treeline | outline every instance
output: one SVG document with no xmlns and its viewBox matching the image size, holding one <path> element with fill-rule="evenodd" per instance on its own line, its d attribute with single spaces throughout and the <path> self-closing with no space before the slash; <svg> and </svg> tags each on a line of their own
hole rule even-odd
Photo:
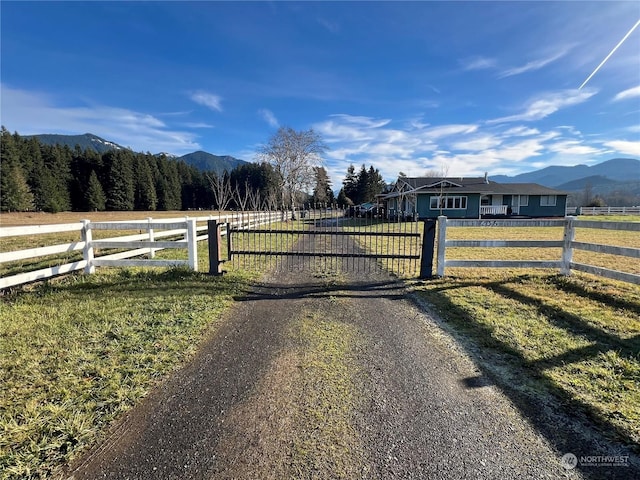
<svg viewBox="0 0 640 480">
<path fill-rule="evenodd" d="M 212 186 L 217 177 L 214 172 L 203 172 L 183 161 L 147 153 L 137 153 L 127 149 L 110 151 L 100 154 L 91 149 L 71 148 L 65 145 L 48 145 L 40 143 L 37 137 L 22 137 L 16 133 L 12 134 L 2 127 L 0 147 L 0 210 L 5 211 L 41 211 L 53 213 L 63 211 L 98 211 L 107 210 L 120 211 L 135 210 L 144 211 L 167 210 L 218 209 Z M 264 205 L 264 198 L 276 183 L 271 165 L 245 164 L 222 177 L 230 196 L 226 201 L 227 208 L 239 208 L 237 198 L 248 190 L 261 193 L 260 203 Z"/>
<path fill-rule="evenodd" d="M 386 190 L 387 186 L 379 171 L 372 166 L 367 169 L 363 163 L 358 173 L 355 172 L 355 168 L 352 164 L 348 167 L 346 176 L 343 182 L 343 186 L 338 195 L 337 202 L 341 205 L 356 205 L 371 202 L 375 202 L 376 195 L 382 193 Z"/>
<path fill-rule="evenodd" d="M 22 137 L 17 133 L 12 134 L 2 127 L 0 143 L 0 210 L 5 212 L 18 211 L 41 211 L 53 213 L 63 211 L 98 211 L 220 209 L 253 210 L 282 208 L 281 178 L 270 163 L 249 163 L 241 165 L 228 173 L 218 176 L 213 172 L 203 172 L 183 161 L 147 153 L 137 153 L 127 149 L 110 151 L 100 154 L 91 149 L 71 148 L 65 145 L 48 145 L 40 143 L 37 137 Z M 336 203 L 343 205 L 356 204 L 372 201 L 386 187 L 377 169 L 363 167 L 358 174 L 352 164 L 348 170 L 339 197 L 335 199 L 327 172 L 323 167 L 315 167 L 309 183 L 313 188 L 311 195 L 301 192 L 296 196 L 299 206 L 314 204 L 330 205 Z"/>
<path fill-rule="evenodd" d="M 0 174 L 0 208 L 4 211 L 35 211 L 56 212 L 73 210 L 80 211 L 115 210 L 178 210 L 193 208 L 210 208 L 212 199 L 209 183 L 205 175 L 185 163 L 164 157 L 124 150 L 114 150 L 100 154 L 91 149 L 70 148 L 65 145 L 47 145 L 40 143 L 36 137 L 22 137 L 16 133 L 12 135 L 2 126 L 1 139 Z"/>
</svg>

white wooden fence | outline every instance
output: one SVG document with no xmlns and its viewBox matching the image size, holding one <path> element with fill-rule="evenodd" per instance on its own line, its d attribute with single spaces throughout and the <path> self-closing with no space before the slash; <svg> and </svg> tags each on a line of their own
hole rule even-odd
<svg viewBox="0 0 640 480">
<path fill-rule="evenodd" d="M 193 270 L 198 270 L 197 242 L 209 239 L 207 234 L 198 236 L 198 232 L 207 231 L 207 225 L 200 226 L 196 223 L 211 220 L 243 227 L 254 226 L 274 221 L 276 217 L 260 212 L 178 219 L 151 219 L 132 221 L 94 222 L 87 220 L 78 223 L 0 228 L 0 238 L 70 232 L 79 232 L 80 239 L 74 242 L 49 246 L 0 253 L 0 263 L 11 262 L 82 250 L 84 259 L 65 264 L 17 274 L 0 278 L 0 289 L 35 281 L 83 269 L 87 273 L 93 273 L 98 266 L 129 266 L 162 267 L 185 265 Z M 188 260 L 170 259 L 160 260 L 154 259 L 156 251 L 164 249 L 181 249 L 188 249 Z M 99 230 L 138 230 L 146 233 L 93 240 L 93 232 Z M 95 256 L 96 249 L 126 249 L 122 252 Z M 175 240 L 157 241 L 169 237 Z M 135 258 L 146 254 L 149 258 Z M 222 235 L 227 233 L 223 228 Z"/>
<path fill-rule="evenodd" d="M 578 220 L 574 217 L 567 217 L 563 219 L 552 220 L 456 220 L 442 216 L 438 218 L 437 264 L 437 276 L 444 276 L 446 267 L 471 268 L 557 268 L 565 275 L 569 275 L 572 269 L 630 283 L 640 284 L 640 275 L 591 265 L 573 262 L 573 253 L 575 249 L 640 259 L 640 248 L 625 247 L 578 242 L 574 241 L 576 228 L 618 230 L 640 232 L 640 222 L 614 222 Z M 511 228 L 524 227 L 564 227 L 563 238 L 556 241 L 542 240 L 446 240 L 447 227 L 507 227 Z M 562 248 L 561 258 L 557 260 L 499 260 L 446 260 L 446 251 L 447 247 L 506 248 L 512 247 L 523 248 Z M 640 247 L 640 234 L 637 243 Z"/>
<path fill-rule="evenodd" d="M 567 207 L 567 215 L 572 215 L 576 214 L 583 215 L 640 215 L 640 206 L 635 206 L 631 207 Z"/>
</svg>

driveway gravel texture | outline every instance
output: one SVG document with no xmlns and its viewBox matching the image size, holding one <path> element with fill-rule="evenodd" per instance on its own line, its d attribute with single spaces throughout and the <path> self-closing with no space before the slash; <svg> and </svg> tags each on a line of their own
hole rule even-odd
<svg viewBox="0 0 640 480">
<path fill-rule="evenodd" d="M 560 461 L 564 453 L 589 451 L 604 454 L 596 439 L 573 434 L 555 439 L 557 429 L 536 428 L 540 413 L 535 405 L 517 403 L 471 360 L 457 341 L 411 297 L 403 283 L 376 269 L 322 274 L 293 270 L 268 274 L 230 309 L 220 326 L 203 343 L 196 357 L 149 395 L 110 430 L 107 440 L 79 460 L 67 476 L 74 479 L 483 479 L 639 478 L 637 465 L 631 462 L 625 467 L 564 468 Z"/>
</svg>

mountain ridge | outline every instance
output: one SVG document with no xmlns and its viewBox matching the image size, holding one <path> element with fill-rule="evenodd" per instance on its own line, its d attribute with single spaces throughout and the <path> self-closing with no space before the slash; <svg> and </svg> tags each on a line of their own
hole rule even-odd
<svg viewBox="0 0 640 480">
<path fill-rule="evenodd" d="M 113 150 L 125 150 L 127 148 L 90 133 L 84 133 L 86 134 L 75 135 L 49 134 L 25 135 L 24 138 L 38 138 L 41 144 L 50 145 L 66 145 L 73 150 L 78 144 L 82 150 L 89 148 L 99 153 L 104 153 Z"/>
<path fill-rule="evenodd" d="M 42 144 L 51 145 L 66 145 L 73 150 L 78 144 L 82 150 L 89 148 L 101 154 L 113 150 L 131 150 L 130 148 L 121 146 L 114 142 L 109 141 L 90 133 L 86 133 L 79 135 L 45 134 L 29 135 L 23 136 L 26 138 L 36 137 Z M 235 167 L 249 162 L 227 155 L 215 155 L 201 150 L 180 156 L 175 155 L 164 152 L 158 153 L 154 155 L 164 155 L 168 158 L 179 161 L 183 161 L 188 164 L 202 171 L 212 171 L 219 174 L 225 171 L 230 172 Z"/>
<path fill-rule="evenodd" d="M 601 177 L 611 180 L 622 182 L 640 180 L 640 160 L 629 158 L 615 158 L 590 166 L 582 164 L 571 166 L 550 166 L 542 169 L 511 176 L 500 175 L 490 176 L 491 180 L 501 183 L 537 183 L 549 187 L 555 188 L 574 181 L 589 177 Z"/>
<path fill-rule="evenodd" d="M 177 160 L 181 160 L 190 165 L 202 171 L 214 171 L 217 175 L 225 171 L 229 172 L 238 166 L 249 162 L 244 161 L 228 155 L 219 156 L 203 151 L 196 151 L 177 158 Z"/>
</svg>

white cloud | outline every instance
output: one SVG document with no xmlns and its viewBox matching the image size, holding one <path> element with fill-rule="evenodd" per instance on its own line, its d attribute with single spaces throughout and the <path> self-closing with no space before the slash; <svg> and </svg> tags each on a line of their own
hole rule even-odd
<svg viewBox="0 0 640 480">
<path fill-rule="evenodd" d="M 572 48 L 567 48 L 548 57 L 528 62 L 524 65 L 519 67 L 514 67 L 507 69 L 503 71 L 499 74 L 499 78 L 503 78 L 541 69 L 547 65 L 556 61 L 565 56 Z"/>
<path fill-rule="evenodd" d="M 377 128 L 382 127 L 390 123 L 392 121 L 389 119 L 376 119 L 371 117 L 361 116 L 357 116 L 345 114 L 334 114 L 329 117 L 338 118 L 342 120 L 347 123 L 362 126 L 368 128 Z"/>
<path fill-rule="evenodd" d="M 590 98 L 598 92 L 594 90 L 577 90 L 573 89 L 544 94 L 529 101 L 525 109 L 522 113 L 490 120 L 487 123 L 491 124 L 518 121 L 533 121 L 542 119 L 564 108 L 582 103 Z"/>
<path fill-rule="evenodd" d="M 441 138 L 455 135 L 466 134 L 474 133 L 478 129 L 478 125 L 470 124 L 452 124 L 450 125 L 444 125 L 431 128 L 427 128 L 424 132 L 424 136 L 433 140 L 436 140 Z"/>
<path fill-rule="evenodd" d="M 519 127 L 514 127 L 507 130 L 503 133 L 503 137 L 516 136 L 527 136 L 536 135 L 540 133 L 539 129 L 524 127 L 526 126 L 517 126 Z"/>
<path fill-rule="evenodd" d="M 471 151 L 486 150 L 499 146 L 502 142 L 502 141 L 494 136 L 490 135 L 481 135 L 468 140 L 463 140 L 452 143 L 451 147 L 455 150 Z"/>
<path fill-rule="evenodd" d="M 562 140 L 564 141 L 559 141 L 548 146 L 548 150 L 566 155 L 598 155 L 604 153 L 604 151 L 589 145 L 585 145 L 581 142 L 577 140 Z"/>
<path fill-rule="evenodd" d="M 473 57 L 461 60 L 460 63 L 463 69 L 468 71 L 477 70 L 481 70 L 493 68 L 497 65 L 496 59 L 479 56 L 475 56 L 477 57 Z"/>
<path fill-rule="evenodd" d="M 279 127 L 279 123 L 273 112 L 267 109 L 260 109 L 258 112 L 263 119 L 273 128 L 277 128 Z"/>
<path fill-rule="evenodd" d="M 55 99 L 45 93 L 16 89 L 1 83 L 2 102 L 1 106 L 2 120 L 6 127 L 23 135 L 47 133 L 74 134 L 92 133 L 137 151 L 166 152 L 177 154 L 184 154 L 201 148 L 193 133 L 170 128 L 162 121 L 152 115 L 123 108 L 100 105 L 72 106 L 57 105 Z"/>
<path fill-rule="evenodd" d="M 378 168 L 386 180 L 393 180 L 401 170 L 409 175 L 421 175 L 428 170 L 440 170 L 446 166 L 450 175 L 480 175 L 485 171 L 509 173 L 521 171 L 525 161 L 528 169 L 534 158 L 544 158 L 561 150 L 561 146 L 575 154 L 587 154 L 595 151 L 578 142 L 568 138 L 563 146 L 559 141 L 552 151 L 548 143 L 562 135 L 556 130 L 542 132 L 536 129 L 523 126 L 491 127 L 490 132 L 481 124 L 450 124 L 433 126 L 416 119 L 402 123 L 404 128 L 394 128 L 392 120 L 341 114 L 330 116 L 328 120 L 313 126 L 333 148 L 327 152 L 326 157 L 334 185 L 340 185 L 349 164 L 371 164 Z"/>
<path fill-rule="evenodd" d="M 212 125 L 202 122 L 187 122 L 183 124 L 185 125 L 183 126 L 190 128 L 216 128 Z"/>
<path fill-rule="evenodd" d="M 615 141 L 604 142 L 604 145 L 611 148 L 619 153 L 629 155 L 640 156 L 640 141 L 635 141 L 617 140 Z"/>
<path fill-rule="evenodd" d="M 190 98 L 195 102 L 199 104 L 207 107 L 218 112 L 222 112 L 221 100 L 220 96 L 203 91 L 195 91 L 190 94 Z"/>
<path fill-rule="evenodd" d="M 567 131 L 569 133 L 575 136 L 582 136 L 582 133 L 573 126 L 565 125 L 560 125 L 562 126 L 557 126 L 556 128 Z"/>
<path fill-rule="evenodd" d="M 631 98 L 640 97 L 640 84 L 639 86 L 633 87 L 618 93 L 614 98 L 613 100 L 616 101 L 626 100 Z"/>
</svg>

